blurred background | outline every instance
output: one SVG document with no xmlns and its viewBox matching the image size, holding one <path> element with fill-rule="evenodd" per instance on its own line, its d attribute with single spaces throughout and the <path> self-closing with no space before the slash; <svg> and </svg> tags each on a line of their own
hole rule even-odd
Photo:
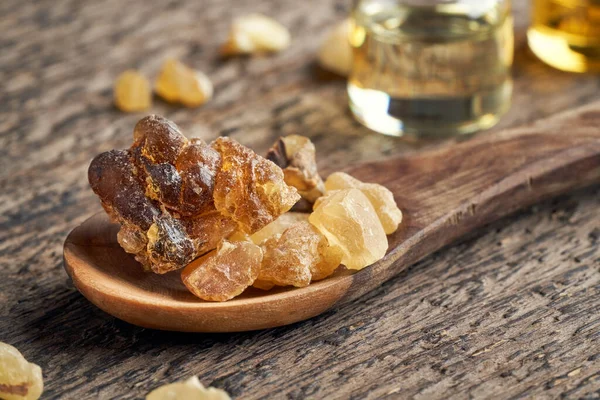
<svg viewBox="0 0 600 400">
<path fill-rule="evenodd" d="M 5 0 L 0 6 L 0 49 L 0 77 L 3 87 L 0 93 L 0 133 L 7 138 L 3 159 L 10 172 L 12 160 L 29 157 L 32 165 L 89 156 L 93 152 L 128 145 L 130 128 L 145 113 L 125 114 L 113 107 L 113 85 L 119 73 L 135 67 L 150 77 L 156 76 L 162 63 L 169 57 L 176 58 L 208 75 L 214 84 L 214 98 L 199 109 L 189 109 L 156 100 L 149 112 L 160 114 L 177 122 L 187 134 L 210 139 L 220 135 L 230 135 L 263 151 L 279 135 L 297 133 L 311 137 L 321 152 L 341 164 L 388 155 L 406 150 L 406 144 L 373 135 L 349 117 L 344 80 L 323 78 L 316 70 L 316 57 L 320 44 L 334 24 L 347 16 L 352 5 L 346 1 L 206 1 L 132 2 L 125 7 L 118 1 L 46 1 L 28 2 Z M 515 58 L 513 70 L 514 86 L 511 109 L 494 129 L 516 126 L 600 97 L 598 77 L 593 75 L 575 75 L 556 70 L 539 61 L 527 47 L 526 30 L 530 23 L 530 3 L 523 1 L 512 5 L 515 21 Z M 259 11 L 274 18 L 290 29 L 292 44 L 284 51 L 267 57 L 240 57 L 223 59 L 217 50 L 226 39 L 233 17 Z M 52 153 L 37 154 L 35 143 L 40 140 L 57 142 Z"/>
</svg>

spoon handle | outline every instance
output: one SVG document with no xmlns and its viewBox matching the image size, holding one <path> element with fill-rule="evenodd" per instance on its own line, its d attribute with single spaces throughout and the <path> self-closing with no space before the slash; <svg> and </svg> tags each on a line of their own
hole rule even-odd
<svg viewBox="0 0 600 400">
<path fill-rule="evenodd" d="M 441 149 L 417 154 L 409 157 L 361 165 L 349 172 L 362 180 L 381 183 L 391 189 L 405 217 L 398 231 L 390 237 L 389 255 L 378 263 L 352 276 L 352 284 L 343 297 L 342 303 L 356 298 L 396 275 L 406 267 L 472 231 L 519 209 L 556 195 L 600 182 L 600 101 L 523 127 L 478 136 L 471 140 Z"/>
</svg>

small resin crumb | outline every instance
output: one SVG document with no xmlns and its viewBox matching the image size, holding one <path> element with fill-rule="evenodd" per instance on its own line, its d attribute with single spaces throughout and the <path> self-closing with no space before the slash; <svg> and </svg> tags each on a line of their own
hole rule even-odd
<svg viewBox="0 0 600 400">
<path fill-rule="evenodd" d="M 366 196 L 373 206 L 384 228 L 385 234 L 390 234 L 396 231 L 402 220 L 402 213 L 396 204 L 394 197 L 391 191 L 382 185 L 371 183 L 365 183 L 343 172 L 337 172 L 330 175 L 325 182 L 325 187 L 327 191 L 352 188 L 357 188 Z"/>
<path fill-rule="evenodd" d="M 236 18 L 231 25 L 228 41 L 222 46 L 221 51 L 224 55 L 246 54 L 272 52 L 278 52 L 288 47 L 290 43 L 290 35 L 288 30 L 278 22 L 264 15 L 255 13 Z"/>
<path fill-rule="evenodd" d="M 146 396 L 146 400 L 231 400 L 230 396 L 224 390 L 211 387 L 205 388 L 196 376 L 194 376 L 184 381 L 181 381 L 165 385 L 155 389 Z"/>
<path fill-rule="evenodd" d="M 114 101 L 116 106 L 121 110 L 127 112 L 133 112 L 146 110 L 151 107 L 152 97 L 151 85 L 147 78 L 139 72 L 135 70 L 127 70 L 120 75 L 115 82 L 114 91 Z"/>
<path fill-rule="evenodd" d="M 231 242 L 223 240 L 216 249 L 192 262 L 183 270 L 181 275 L 184 285 L 197 297 L 210 301 L 225 301 L 239 295 L 249 286 L 253 284 L 258 275 L 263 255 L 261 248 L 250 242 Z"/>
<path fill-rule="evenodd" d="M 18 350 L 14 347 L 0 341 L 0 399 L 9 400 L 35 400 L 39 398 L 43 391 L 43 383 L 42 370 L 38 365 L 28 362 Z"/>
<path fill-rule="evenodd" d="M 311 205 L 323 194 L 325 190 L 323 182 L 317 170 L 316 157 L 316 152 L 314 144 L 306 137 L 298 135 L 290 135 L 285 137 L 281 137 L 271 148 L 268 152 L 266 158 L 272 161 L 283 170 L 286 184 L 296 188 L 304 201 L 296 204 L 294 208 L 295 211 L 308 211 L 312 208 L 302 209 L 299 207 L 307 204 Z"/>
<path fill-rule="evenodd" d="M 172 103 L 180 103 L 188 107 L 197 107 L 202 105 L 212 98 L 213 92 L 213 86 L 209 78 L 203 73 L 193 69 L 176 60 L 170 59 L 163 64 L 161 71 L 155 85 L 156 93 L 165 100 Z"/>
<path fill-rule="evenodd" d="M 359 189 L 341 189 L 333 192 L 317 201 L 314 212 L 309 216 L 309 220 L 328 240 L 330 245 L 338 247 L 343 255 L 341 261 L 347 268 L 359 270 L 383 258 L 388 247 L 388 242 L 382 225 L 377 216 L 375 210 L 365 195 Z"/>
</svg>

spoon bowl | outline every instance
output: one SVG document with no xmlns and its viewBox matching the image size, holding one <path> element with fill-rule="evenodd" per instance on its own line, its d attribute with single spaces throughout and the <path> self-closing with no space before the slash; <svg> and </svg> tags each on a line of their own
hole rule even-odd
<svg viewBox="0 0 600 400">
<path fill-rule="evenodd" d="M 330 278 L 313 284 L 300 290 L 286 287 L 277 287 L 269 291 L 252 288 L 247 289 L 243 294 L 227 302 L 206 302 L 192 295 L 181 282 L 179 270 L 162 275 L 145 272 L 131 254 L 126 253 L 119 245 L 116 238 L 119 226 L 110 222 L 107 215 L 101 212 L 88 219 L 69 234 L 64 247 L 65 266 L 77 288 L 93 303 L 105 311 L 121 319 L 140 326 L 164 330 L 214 332 L 229 332 L 261 329 L 288 324 L 315 316 L 332 307 L 336 297 L 323 296 L 331 290 L 343 291 L 344 285 L 340 286 L 338 281 L 349 277 L 349 271 L 340 271 Z M 297 306 L 303 304 L 310 305 L 306 307 Z"/>
</svg>

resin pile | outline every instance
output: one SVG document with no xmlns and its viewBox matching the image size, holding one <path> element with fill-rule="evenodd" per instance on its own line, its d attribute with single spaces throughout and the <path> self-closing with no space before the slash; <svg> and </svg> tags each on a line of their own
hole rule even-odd
<svg viewBox="0 0 600 400">
<path fill-rule="evenodd" d="M 90 184 L 111 219 L 122 226 L 117 237 L 120 245 L 148 270 L 158 274 L 180 269 L 183 283 L 195 295 L 205 300 L 224 301 L 239 295 L 250 285 L 267 291 L 275 286 L 303 287 L 332 275 L 341 263 L 350 269 L 359 270 L 382 258 L 388 247 L 386 235 L 395 231 L 403 218 L 391 192 L 383 186 L 359 181 L 344 173 L 334 173 L 323 182 L 317 171 L 314 145 L 305 137 L 294 135 L 279 139 L 264 158 L 232 139 L 221 137 L 208 144 L 199 139 L 187 139 L 173 122 L 157 116 L 148 116 L 137 123 L 133 134 L 134 144 L 127 150 L 113 150 L 98 155 L 91 163 L 88 174 Z"/>
</svg>

